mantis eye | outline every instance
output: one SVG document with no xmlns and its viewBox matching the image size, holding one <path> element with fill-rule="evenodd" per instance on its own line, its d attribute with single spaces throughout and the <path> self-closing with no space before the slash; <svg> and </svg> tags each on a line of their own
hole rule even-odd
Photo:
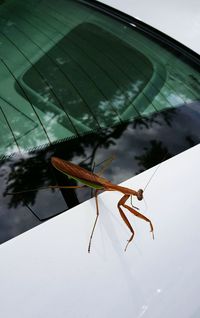
<svg viewBox="0 0 200 318">
<path fill-rule="evenodd" d="M 140 202 L 143 198 L 143 190 L 141 189 L 140 188 L 137 192 L 137 198 Z"/>
</svg>

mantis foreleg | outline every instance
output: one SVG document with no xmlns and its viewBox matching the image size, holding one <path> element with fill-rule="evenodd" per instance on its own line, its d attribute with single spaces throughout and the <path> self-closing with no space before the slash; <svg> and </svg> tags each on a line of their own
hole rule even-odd
<svg viewBox="0 0 200 318">
<path fill-rule="evenodd" d="M 118 204 L 118 208 L 121 216 L 123 220 L 130 230 L 132 234 L 125 247 L 125 252 L 127 248 L 129 243 L 131 242 L 134 236 L 134 234 L 135 234 L 133 229 L 128 219 L 122 210 L 120 206 L 124 206 L 124 204 L 130 196 L 131 195 L 125 195 L 119 200 Z"/>
<path fill-rule="evenodd" d="M 154 238 L 153 225 L 151 221 L 145 216 L 134 209 L 125 204 L 122 204 L 124 208 L 128 209 L 128 210 L 136 216 L 144 220 L 150 224 L 150 232 L 152 232 L 153 240 Z"/>
<path fill-rule="evenodd" d="M 131 196 L 125 194 L 120 200 L 118 203 L 118 208 L 121 216 L 124 221 L 129 228 L 132 233 L 132 234 L 125 248 L 125 252 L 127 248 L 129 243 L 131 242 L 134 236 L 134 232 L 132 226 L 131 227 L 130 223 L 122 210 L 120 206 L 121 205 L 125 208 L 129 210 L 131 213 L 140 218 L 144 220 L 150 224 L 150 231 L 152 232 L 153 240 L 154 238 L 153 227 L 152 223 L 147 217 L 140 213 L 135 209 L 131 207 L 126 204 L 125 204 L 128 199 Z"/>
</svg>

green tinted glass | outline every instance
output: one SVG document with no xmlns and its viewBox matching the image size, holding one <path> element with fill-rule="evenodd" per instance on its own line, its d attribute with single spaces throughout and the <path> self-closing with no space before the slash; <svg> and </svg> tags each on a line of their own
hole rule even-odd
<svg viewBox="0 0 200 318">
<path fill-rule="evenodd" d="M 7 156 L 15 152 L 23 152 L 73 138 L 133 120 L 134 118 L 199 100 L 200 96 L 200 76 L 197 71 L 157 43 L 146 37 L 134 27 L 125 24 L 93 10 L 75 1 L 60 1 L 58 6 L 56 1 L 15 1 L 7 0 L 0 5 L 0 77 L 0 157 Z"/>
</svg>

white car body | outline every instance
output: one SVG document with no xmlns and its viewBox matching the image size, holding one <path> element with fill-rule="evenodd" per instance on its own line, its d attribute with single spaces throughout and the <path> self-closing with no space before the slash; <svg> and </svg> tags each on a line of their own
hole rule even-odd
<svg viewBox="0 0 200 318">
<path fill-rule="evenodd" d="M 141 211 L 152 220 L 155 230 L 155 238 L 153 242 L 149 229 L 149 224 L 139 219 L 131 218 L 137 235 L 124 254 L 124 246 L 130 234 L 120 219 L 116 206 L 121 194 L 114 192 L 104 192 L 99 197 L 100 216 L 92 243 L 91 254 L 87 253 L 88 240 L 95 216 L 95 203 L 92 199 L 16 237 L 1 245 L 0 250 L 1 265 L 0 280 L 1 318 L 63 317 L 78 318 L 86 317 L 90 318 L 105 317 L 125 318 L 142 317 L 148 318 L 169 317 L 196 318 L 200 316 L 200 307 L 199 303 L 200 285 L 199 271 L 200 265 L 200 233 L 199 229 L 200 219 L 199 191 L 200 187 L 200 144 L 161 164 L 144 193 L 146 205 L 141 201 L 138 205 Z M 162 2 L 155 0 L 150 5 L 145 1 L 128 1 L 108 0 L 103 2 L 138 18 L 169 35 L 199 53 L 200 23 L 200 3 L 194 0 L 188 3 L 177 0 Z M 143 188 L 157 168 L 153 168 L 126 181 L 123 185 L 134 189 Z"/>
<path fill-rule="evenodd" d="M 193 50 L 199 54 L 200 52 L 200 4 L 198 0 L 191 0 L 190 2 L 186 1 L 178 0 L 175 1 L 171 0 L 166 1 L 152 0 L 150 5 L 144 0 L 140 1 L 132 0 L 128 0 L 124 3 L 123 1 L 117 0 L 107 0 L 105 1 L 100 1 L 106 4 L 124 12 L 150 25 L 182 43 Z"/>
</svg>

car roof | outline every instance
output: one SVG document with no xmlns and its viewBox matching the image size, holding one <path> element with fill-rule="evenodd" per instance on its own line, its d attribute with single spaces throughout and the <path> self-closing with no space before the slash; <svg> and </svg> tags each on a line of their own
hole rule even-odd
<svg viewBox="0 0 200 318">
<path fill-rule="evenodd" d="M 199 54 L 200 54 L 200 2 L 196 0 L 187 1 L 177 0 L 176 1 L 172 0 L 165 1 L 153 0 L 151 1 L 151 5 L 147 6 L 147 1 L 145 0 L 135 1 L 137 0 L 126 0 L 125 2 L 120 0 L 104 0 L 99 2 L 101 2 L 124 12 L 150 25 L 166 34 L 180 42 Z"/>
</svg>

